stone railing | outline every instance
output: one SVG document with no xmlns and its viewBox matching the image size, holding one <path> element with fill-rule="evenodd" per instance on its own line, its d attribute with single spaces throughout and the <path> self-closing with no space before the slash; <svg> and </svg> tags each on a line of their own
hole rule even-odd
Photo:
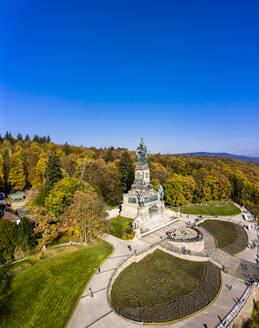
<svg viewBox="0 0 259 328">
<path fill-rule="evenodd" d="M 228 313 L 225 317 L 216 327 L 217 328 L 224 328 L 228 326 L 237 316 L 239 314 L 243 307 L 246 303 L 252 292 L 253 292 L 254 286 L 253 284 L 252 284 L 248 286 L 241 297 L 237 303 Z"/>
<path fill-rule="evenodd" d="M 179 242 L 192 242 L 199 241 L 203 239 L 203 235 L 200 231 L 200 230 L 195 227 L 191 226 L 188 228 L 195 230 L 197 232 L 197 236 L 192 238 L 176 238 L 172 239 L 172 241 Z M 170 237 L 169 239 L 171 240 Z"/>
</svg>

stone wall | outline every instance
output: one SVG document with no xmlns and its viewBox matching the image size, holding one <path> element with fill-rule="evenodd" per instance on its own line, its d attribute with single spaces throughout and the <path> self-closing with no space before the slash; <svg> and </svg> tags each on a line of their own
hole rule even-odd
<svg viewBox="0 0 259 328">
<path fill-rule="evenodd" d="M 182 249 L 182 247 L 184 247 L 189 250 L 196 252 L 201 252 L 204 248 L 204 239 L 202 239 L 198 241 L 188 242 L 178 242 L 170 241 L 173 245 L 174 246 L 180 249 Z"/>
<path fill-rule="evenodd" d="M 231 328 L 238 328 L 244 324 L 251 316 L 254 305 L 254 302 L 259 301 L 259 286 L 255 287 L 249 298 L 238 315 L 232 322 L 228 327 Z"/>
</svg>

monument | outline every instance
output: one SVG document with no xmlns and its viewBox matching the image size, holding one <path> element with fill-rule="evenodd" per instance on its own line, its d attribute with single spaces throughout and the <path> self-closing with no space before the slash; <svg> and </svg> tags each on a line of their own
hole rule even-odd
<svg viewBox="0 0 259 328">
<path fill-rule="evenodd" d="M 135 170 L 135 178 L 130 190 L 125 194 L 123 196 L 123 201 L 121 213 L 122 216 L 129 217 L 134 219 L 133 225 L 135 229 L 137 237 L 139 237 L 140 233 L 148 230 L 152 225 L 155 221 L 159 224 L 158 219 L 162 217 L 164 210 L 164 200 L 163 202 L 164 194 L 163 187 L 159 185 L 158 191 L 155 191 L 150 181 L 150 173 L 148 163 L 148 154 L 147 149 L 142 138 L 141 141 L 136 151 L 137 163 Z"/>
</svg>

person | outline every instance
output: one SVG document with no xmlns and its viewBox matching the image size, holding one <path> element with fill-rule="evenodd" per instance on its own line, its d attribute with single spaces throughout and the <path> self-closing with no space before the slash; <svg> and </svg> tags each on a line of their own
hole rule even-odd
<svg viewBox="0 0 259 328">
<path fill-rule="evenodd" d="M 94 296 L 91 288 L 89 288 L 89 293 L 92 298 Z"/>
<path fill-rule="evenodd" d="M 122 205 L 120 203 L 119 208 L 119 216 L 121 213 L 122 209 Z"/>
<path fill-rule="evenodd" d="M 101 271 L 100 267 L 98 267 L 98 271 L 100 274 Z"/>
</svg>

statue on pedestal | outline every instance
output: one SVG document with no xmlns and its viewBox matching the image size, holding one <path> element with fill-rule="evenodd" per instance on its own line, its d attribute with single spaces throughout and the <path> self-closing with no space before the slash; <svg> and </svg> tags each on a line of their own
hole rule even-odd
<svg viewBox="0 0 259 328">
<path fill-rule="evenodd" d="M 138 203 L 141 207 L 144 207 L 144 198 L 143 194 L 142 194 L 137 191 Z"/>
<path fill-rule="evenodd" d="M 147 148 L 144 142 L 143 138 L 141 138 L 141 140 L 140 144 L 137 149 L 136 152 L 137 161 L 137 165 L 147 165 L 148 163 L 148 159 Z"/>
<path fill-rule="evenodd" d="M 164 197 L 164 190 L 162 186 L 160 185 L 159 184 L 158 189 L 160 197 L 160 200 L 163 201 Z"/>
</svg>

